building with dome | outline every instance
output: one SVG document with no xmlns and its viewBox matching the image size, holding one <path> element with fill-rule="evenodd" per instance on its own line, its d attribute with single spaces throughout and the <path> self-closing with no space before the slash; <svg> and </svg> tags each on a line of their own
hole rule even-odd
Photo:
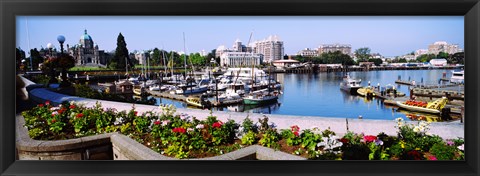
<svg viewBox="0 0 480 176">
<path fill-rule="evenodd" d="M 106 62 L 104 50 L 99 50 L 99 47 L 93 42 L 92 37 L 88 34 L 86 29 L 85 28 L 84 34 L 80 36 L 79 43 L 71 47 L 67 44 L 68 52 L 71 56 L 73 56 L 76 61 L 76 66 L 96 66 L 105 67 L 107 62 Z"/>
</svg>

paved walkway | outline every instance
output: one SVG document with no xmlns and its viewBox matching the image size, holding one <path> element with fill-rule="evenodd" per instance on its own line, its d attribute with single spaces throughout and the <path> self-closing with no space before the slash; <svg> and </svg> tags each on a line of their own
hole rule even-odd
<svg viewBox="0 0 480 176">
<path fill-rule="evenodd" d="M 352 119 L 340 118 L 335 118 L 304 116 L 282 115 L 274 114 L 265 114 L 269 118 L 269 122 L 274 124 L 279 129 L 288 129 L 293 125 L 297 125 L 302 129 L 317 127 L 323 130 L 329 128 L 339 134 L 343 134 L 347 132 L 347 121 L 348 121 L 348 130 L 358 133 L 364 133 L 368 135 L 375 135 L 381 132 L 384 132 L 389 135 L 396 135 L 396 122 L 389 120 Z M 157 106 L 126 103 L 91 99 L 77 97 L 59 94 L 48 90 L 45 88 L 36 88 L 29 92 L 31 99 L 39 103 L 49 100 L 55 105 L 65 101 L 73 101 L 84 104 L 88 107 L 94 106 L 97 101 L 101 103 L 103 108 L 115 108 L 120 111 L 124 110 L 129 111 L 134 105 L 139 114 L 148 111 L 153 111 L 161 113 L 161 109 Z M 445 139 L 451 139 L 460 137 L 464 138 L 464 124 L 457 121 L 453 122 L 435 122 L 431 123 L 429 133 L 438 135 Z M 239 123 L 241 123 L 247 116 L 255 122 L 257 122 L 259 118 L 263 118 L 264 114 L 249 113 L 235 112 L 213 111 L 213 115 L 224 122 L 228 119 L 232 119 Z M 204 119 L 211 114 L 209 110 L 177 108 L 177 113 L 185 113 L 195 117 L 198 119 Z M 414 123 L 418 122 L 410 122 Z"/>
</svg>

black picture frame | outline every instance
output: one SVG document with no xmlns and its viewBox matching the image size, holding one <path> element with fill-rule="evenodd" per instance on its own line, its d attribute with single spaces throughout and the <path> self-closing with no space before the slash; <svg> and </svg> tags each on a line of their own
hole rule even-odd
<svg viewBox="0 0 480 176">
<path fill-rule="evenodd" d="M 479 95 L 478 97 L 480 47 L 480 5 L 478 0 L 316 0 L 205 0 L 201 1 L 187 0 L 109 0 L 102 1 L 93 0 L 0 0 L 1 19 L 0 70 L 1 74 L 0 85 L 0 111 L 2 115 L 0 119 L 0 172 L 4 175 L 323 175 L 363 175 L 367 176 L 380 175 L 452 175 L 472 176 L 479 175 L 479 143 Z M 281 16 L 338 15 L 342 16 L 353 15 L 357 16 L 370 15 L 444 16 L 456 15 L 465 16 L 465 54 L 466 87 L 465 110 L 465 142 L 466 157 L 465 161 L 23 161 L 15 160 L 15 81 L 14 52 L 16 38 L 15 19 L 16 15 L 110 15 L 141 16 L 164 15 L 173 16 L 180 15 L 211 16 L 220 15 L 243 16 Z"/>
</svg>

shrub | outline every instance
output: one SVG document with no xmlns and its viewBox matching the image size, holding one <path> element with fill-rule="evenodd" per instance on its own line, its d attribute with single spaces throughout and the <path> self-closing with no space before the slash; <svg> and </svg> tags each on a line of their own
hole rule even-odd
<svg viewBox="0 0 480 176">
<path fill-rule="evenodd" d="M 450 160 L 454 158 L 456 149 L 454 146 L 449 146 L 442 143 L 435 143 L 430 150 L 430 154 L 431 153 L 439 160 Z"/>
</svg>

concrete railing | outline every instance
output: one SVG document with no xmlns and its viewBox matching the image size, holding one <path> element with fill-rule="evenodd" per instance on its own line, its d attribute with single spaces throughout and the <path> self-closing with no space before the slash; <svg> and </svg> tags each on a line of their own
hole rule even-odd
<svg viewBox="0 0 480 176">
<path fill-rule="evenodd" d="M 50 141 L 42 140 L 35 140 L 30 138 L 27 128 L 24 126 L 25 122 L 23 116 L 17 114 L 16 119 L 16 147 L 18 154 L 18 159 L 23 160 L 99 160 L 106 160 L 113 159 L 112 154 L 112 145 L 110 141 L 110 136 L 117 133 L 110 133 L 65 140 L 54 140 Z"/>
<path fill-rule="evenodd" d="M 18 154 L 18 159 L 23 160 L 179 160 L 176 158 L 168 157 L 160 154 L 124 135 L 116 133 L 111 133 L 101 134 L 74 139 L 45 141 L 46 140 L 34 140 L 29 137 L 27 128 L 23 126 L 25 122 L 23 116 L 17 114 L 16 121 L 16 146 Z M 238 150 L 221 155 L 213 157 L 193 159 L 188 160 L 307 160 L 305 158 L 279 151 L 257 145 L 252 145 Z"/>
<path fill-rule="evenodd" d="M 147 147 L 124 135 L 119 134 L 111 135 L 111 141 L 113 146 L 113 150 L 114 160 L 180 160 L 178 159 L 165 156 L 153 151 Z M 212 157 L 193 159 L 186 159 L 189 160 L 308 160 L 302 157 L 286 153 L 281 151 L 277 151 L 273 149 L 257 145 L 252 145 L 247 147 L 243 148 L 221 155 Z"/>
</svg>

